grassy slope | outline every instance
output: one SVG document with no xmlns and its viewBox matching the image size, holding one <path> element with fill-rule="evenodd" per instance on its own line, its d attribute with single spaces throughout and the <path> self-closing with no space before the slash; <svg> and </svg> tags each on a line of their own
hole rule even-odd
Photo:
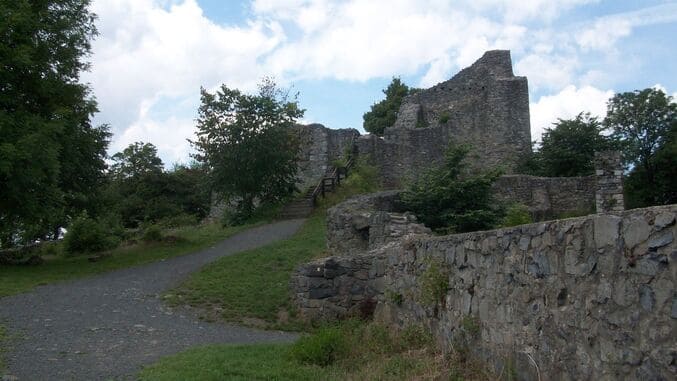
<svg viewBox="0 0 677 381">
<path fill-rule="evenodd" d="M 147 263 L 197 251 L 251 226 L 247 225 L 236 227 L 221 228 L 218 224 L 211 224 L 198 226 L 184 227 L 172 232 L 179 240 L 169 243 L 138 244 L 130 246 L 122 246 L 108 253 L 112 254 L 96 262 L 89 262 L 86 256 L 74 257 L 62 257 L 48 258 L 44 264 L 37 266 L 0 266 L 0 297 L 25 292 L 37 286 L 60 281 L 78 278 L 113 270 Z"/>
<path fill-rule="evenodd" d="M 487 373 L 474 363 L 461 361 L 456 357 L 444 355 L 436 349 L 430 337 L 422 328 L 413 326 L 400 332 L 394 331 L 380 324 L 349 321 L 336 326 L 324 327 L 292 344 L 254 345 L 241 346 L 219 345 L 196 348 L 164 359 L 142 370 L 139 376 L 141 381 L 198 380 L 405 380 L 482 380 L 507 378 Z"/>
<path fill-rule="evenodd" d="M 257 249 L 222 258 L 194 274 L 178 288 L 167 293 L 164 298 L 171 304 L 186 304 L 201 307 L 213 317 L 220 318 L 231 321 L 245 322 L 249 319 L 256 319 L 269 324 L 277 322 L 278 312 L 288 310 L 289 304 L 288 286 L 291 273 L 300 264 L 306 262 L 321 253 L 325 246 L 325 234 L 324 213 L 317 213 L 307 220 L 299 232 L 289 239 Z"/>
<path fill-rule="evenodd" d="M 332 194 L 320 201 L 319 206 L 299 231 L 290 239 L 257 249 L 222 258 L 192 275 L 185 283 L 165 295 L 167 302 L 174 305 L 187 304 L 201 308 L 207 319 L 222 319 L 252 325 L 288 329 L 298 328 L 298 323 L 287 321 L 286 315 L 294 315 L 290 309 L 289 290 L 290 276 L 296 267 L 313 259 L 322 256 L 326 248 L 326 209 L 354 195 L 378 191 L 375 169 L 367 166 L 362 166 L 352 172 L 350 177 Z"/>
</svg>

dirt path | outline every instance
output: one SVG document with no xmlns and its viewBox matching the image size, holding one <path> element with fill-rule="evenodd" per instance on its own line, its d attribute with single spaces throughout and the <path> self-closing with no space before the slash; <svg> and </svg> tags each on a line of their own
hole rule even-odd
<svg viewBox="0 0 677 381">
<path fill-rule="evenodd" d="M 42 380 L 87 380 L 132 379 L 142 365 L 149 364 L 163 356 L 181 351 L 196 345 L 215 343 L 246 343 L 288 341 L 294 339 L 296 335 L 280 332 L 264 331 L 201 321 L 187 310 L 173 310 L 164 305 L 157 295 L 176 285 L 190 273 L 220 257 L 261 246 L 290 237 L 301 225 L 304 220 L 289 220 L 254 228 L 238 234 L 210 248 L 200 252 L 134 268 L 125 269 L 75 281 L 40 287 L 31 292 L 0 299 L 0 322 L 7 327 L 9 335 L 16 337 L 5 357 L 8 368 L 5 372 L 23 381 Z"/>
</svg>

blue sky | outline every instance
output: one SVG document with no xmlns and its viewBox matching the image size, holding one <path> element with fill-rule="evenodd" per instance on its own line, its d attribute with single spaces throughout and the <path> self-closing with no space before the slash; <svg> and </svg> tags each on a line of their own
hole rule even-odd
<svg viewBox="0 0 677 381">
<path fill-rule="evenodd" d="M 607 99 L 615 93 L 657 86 L 674 95 L 677 90 L 676 60 L 677 10 L 676 1 L 530 0 L 264 0 L 242 1 L 192 0 L 93 0 L 92 9 L 98 16 L 99 35 L 93 45 L 92 70 L 83 75 L 83 81 L 90 83 L 101 108 L 94 122 L 110 124 L 114 133 L 111 154 L 138 140 L 156 144 L 166 165 L 189 160 L 190 147 L 186 140 L 194 134 L 200 86 L 213 90 L 221 84 L 253 92 L 262 76 L 273 76 L 280 85 L 299 92 L 301 106 L 307 110 L 303 122 L 320 122 L 331 128 L 362 128 L 362 114 L 383 97 L 381 92 L 393 76 L 399 76 L 410 86 L 428 87 L 447 79 L 491 49 L 511 49 L 515 74 L 529 77 L 532 140 L 538 139 L 543 129 L 559 118 L 569 118 L 584 110 L 603 117 Z"/>
</svg>

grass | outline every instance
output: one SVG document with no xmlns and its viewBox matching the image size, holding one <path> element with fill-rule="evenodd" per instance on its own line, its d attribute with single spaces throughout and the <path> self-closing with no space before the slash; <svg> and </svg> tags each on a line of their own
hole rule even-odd
<svg viewBox="0 0 677 381">
<path fill-rule="evenodd" d="M 410 380 L 456 379 L 473 380 L 496 379 L 472 363 L 458 363 L 455 357 L 445 355 L 436 349 L 429 334 L 422 327 L 412 326 L 398 332 L 381 324 L 349 320 L 336 325 L 325 326 L 291 344 L 279 344 L 236 346 L 228 345 L 210 346 L 192 349 L 174 356 L 167 357 L 141 371 L 139 377 L 141 381 L 198 379 L 205 380 Z"/>
<path fill-rule="evenodd" d="M 88 276 L 122 268 L 144 264 L 193 252 L 202 249 L 253 225 L 247 225 L 224 228 L 217 224 L 207 224 L 180 228 L 171 230 L 171 234 L 178 238 L 173 242 L 140 243 L 132 245 L 124 245 L 108 252 L 106 256 L 95 262 L 90 262 L 86 256 L 70 257 L 59 255 L 45 258 L 45 264 L 34 266 L 0 266 L 0 297 L 6 296 L 28 291 L 36 286 Z"/>
<path fill-rule="evenodd" d="M 234 380 L 314 380 L 327 379 L 327 370 L 317 366 L 305 366 L 294 363 L 288 355 L 290 344 L 269 344 L 265 345 L 233 346 L 227 345 L 203 347 L 192 349 L 174 356 L 164 358 L 157 363 L 142 370 L 139 376 L 140 381 L 175 381 L 192 380 L 211 381 Z"/>
<path fill-rule="evenodd" d="M 326 247 L 326 209 L 354 195 L 378 190 L 376 169 L 362 163 L 351 171 L 350 175 L 335 192 L 320 201 L 318 208 L 307 220 L 298 232 L 289 239 L 260 248 L 222 258 L 193 274 L 181 285 L 165 294 L 165 300 L 171 305 L 180 305 L 187 304 L 199 308 L 203 313 L 203 318 L 207 320 L 223 320 L 260 327 L 283 329 L 298 329 L 302 326 L 293 319 L 294 312 L 291 308 L 289 290 L 289 283 L 292 272 L 300 265 L 323 255 Z"/>
<path fill-rule="evenodd" d="M 297 233 L 289 239 L 256 249 L 219 259 L 191 276 L 179 287 L 165 294 L 166 301 L 171 304 L 187 304 L 203 308 L 208 319 L 222 319 L 252 325 L 260 325 L 269 326 L 279 324 L 284 325 L 290 307 L 289 292 L 289 282 L 291 274 L 297 266 L 310 260 L 323 251 L 325 247 L 325 234 L 324 213 L 320 211 L 311 216 Z"/>
</svg>

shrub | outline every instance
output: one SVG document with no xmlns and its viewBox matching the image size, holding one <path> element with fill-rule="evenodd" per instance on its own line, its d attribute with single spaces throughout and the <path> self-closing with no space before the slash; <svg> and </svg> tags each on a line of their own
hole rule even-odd
<svg viewBox="0 0 677 381">
<path fill-rule="evenodd" d="M 145 228 L 143 233 L 142 240 L 146 242 L 158 242 L 162 240 L 163 236 L 161 227 L 159 225 L 153 224 L 154 225 L 150 225 Z"/>
<path fill-rule="evenodd" d="M 520 225 L 528 224 L 533 222 L 533 220 L 527 206 L 520 204 L 512 204 L 507 210 L 502 225 L 504 227 L 508 227 Z"/>
<path fill-rule="evenodd" d="M 93 219 L 84 214 L 73 221 L 70 225 L 64 239 L 64 249 L 67 254 L 74 255 L 86 253 L 94 253 L 114 248 L 119 244 L 119 239 L 111 234 L 107 226 L 102 221 Z"/>
<path fill-rule="evenodd" d="M 494 200 L 491 187 L 500 174 L 498 170 L 483 171 L 471 170 L 464 165 L 464 160 L 470 149 L 468 146 L 457 146 L 451 145 L 445 154 L 444 162 L 439 167 L 433 168 L 423 173 L 420 178 L 406 188 L 401 197 L 404 207 L 414 213 L 421 222 L 435 231 L 443 233 L 457 233 L 494 228 L 501 220 L 503 213 L 501 205 Z"/>
<path fill-rule="evenodd" d="M 449 114 L 446 112 L 442 112 L 439 117 L 439 122 L 442 124 L 447 124 L 450 118 Z"/>
<path fill-rule="evenodd" d="M 290 353 L 291 357 L 296 361 L 302 364 L 316 365 L 324 367 L 331 364 L 347 350 L 347 346 L 339 326 L 323 327 L 310 336 L 302 336 L 292 347 Z"/>
<path fill-rule="evenodd" d="M 448 290 L 448 283 L 449 273 L 444 264 L 439 261 L 433 260 L 428 264 L 428 268 L 424 271 L 421 277 L 421 286 L 420 290 L 422 302 L 429 305 L 433 305 L 442 302 Z"/>
</svg>

